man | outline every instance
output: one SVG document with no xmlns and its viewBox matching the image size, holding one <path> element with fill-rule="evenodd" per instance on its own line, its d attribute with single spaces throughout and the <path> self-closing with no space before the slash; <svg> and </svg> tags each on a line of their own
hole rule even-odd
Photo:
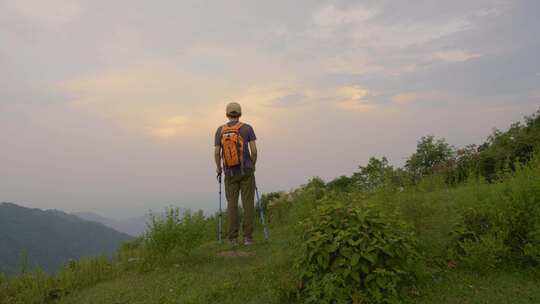
<svg viewBox="0 0 540 304">
<path fill-rule="evenodd" d="M 214 155 L 216 166 L 216 171 L 217 175 L 226 174 L 224 179 L 227 204 L 228 222 L 229 226 L 228 237 L 229 242 L 234 245 L 238 244 L 239 219 L 238 214 L 238 201 L 241 193 L 242 203 L 244 214 L 243 229 L 244 237 L 244 245 L 253 245 L 252 232 L 253 234 L 254 213 L 255 179 L 254 174 L 257 157 L 256 137 L 253 128 L 248 124 L 239 121 L 242 114 L 241 105 L 235 102 L 227 104 L 226 111 L 226 115 L 229 121 L 228 123 L 218 128 L 215 135 L 215 150 Z"/>
</svg>

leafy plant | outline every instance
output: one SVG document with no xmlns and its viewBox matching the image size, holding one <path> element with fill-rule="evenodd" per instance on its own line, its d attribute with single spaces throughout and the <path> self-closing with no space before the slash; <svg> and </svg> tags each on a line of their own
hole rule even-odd
<svg viewBox="0 0 540 304">
<path fill-rule="evenodd" d="M 358 303 L 364 302 L 375 303 L 398 303 L 399 287 L 405 282 L 414 278 L 412 267 L 416 256 L 415 239 L 409 227 L 392 217 L 384 215 L 373 207 L 365 206 L 352 206 L 337 202 L 327 202 L 319 208 L 314 216 L 304 222 L 305 232 L 302 238 L 301 253 L 297 261 L 297 269 L 302 285 L 298 296 L 306 303 L 351 303 L 354 299 Z"/>
<path fill-rule="evenodd" d="M 459 241 L 459 246 L 463 253 L 462 262 L 467 269 L 477 271 L 483 273 L 494 268 L 501 263 L 506 256 L 508 248 L 505 246 L 503 238 L 495 234 L 491 233 L 482 236 L 475 240 L 471 239 L 466 239 L 460 242 Z"/>
<path fill-rule="evenodd" d="M 178 208 L 167 208 L 164 218 L 159 218 L 153 215 L 147 231 L 144 238 L 144 242 L 146 246 L 152 254 L 161 255 L 165 255 L 174 249 L 178 250 L 182 253 L 187 255 L 205 240 L 207 223 L 201 211 L 194 213 L 188 210 L 181 215 Z"/>
<path fill-rule="evenodd" d="M 412 176 L 417 179 L 434 173 L 444 167 L 449 160 L 453 157 L 454 153 L 453 148 L 447 143 L 445 139 L 437 139 L 432 135 L 421 138 L 417 145 L 417 150 L 407 161 L 405 166 Z"/>
<path fill-rule="evenodd" d="M 516 171 L 507 173 L 505 179 L 493 184 L 475 183 L 462 187 L 462 195 L 456 196 L 457 202 L 456 206 L 461 216 L 461 222 L 457 224 L 453 232 L 454 254 L 470 268 L 476 270 L 483 270 L 493 267 L 502 261 L 528 263 L 540 263 L 540 163 L 538 158 L 533 158 L 527 166 L 516 164 Z"/>
<path fill-rule="evenodd" d="M 395 183 L 399 183 L 399 178 L 398 173 L 389 163 L 386 157 L 379 158 L 371 157 L 366 166 L 359 166 L 359 171 L 354 173 L 352 177 L 356 183 L 359 190 L 368 193 L 377 191 L 387 183 L 391 182 Z"/>
</svg>

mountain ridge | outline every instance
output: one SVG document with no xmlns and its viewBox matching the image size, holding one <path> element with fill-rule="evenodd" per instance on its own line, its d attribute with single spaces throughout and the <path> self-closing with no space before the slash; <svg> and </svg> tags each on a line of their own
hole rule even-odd
<svg viewBox="0 0 540 304">
<path fill-rule="evenodd" d="M 124 219 L 115 219 L 104 216 L 93 212 L 85 211 L 79 211 L 77 212 L 71 212 L 70 214 L 75 216 L 86 221 L 94 222 L 127 234 L 131 236 L 136 237 L 141 236 L 145 231 L 147 227 L 147 224 L 150 220 L 150 216 L 146 215 Z"/>
<path fill-rule="evenodd" d="M 19 270 L 23 254 L 26 258 L 30 270 L 39 268 L 47 272 L 55 272 L 64 264 L 71 259 L 77 259 L 102 255 L 111 256 L 116 252 L 122 242 L 133 239 L 133 237 L 103 225 L 83 220 L 76 216 L 59 210 L 44 210 L 36 208 L 27 208 L 11 202 L 1 202 L 0 207 L 0 271 L 9 274 L 15 273 Z"/>
</svg>

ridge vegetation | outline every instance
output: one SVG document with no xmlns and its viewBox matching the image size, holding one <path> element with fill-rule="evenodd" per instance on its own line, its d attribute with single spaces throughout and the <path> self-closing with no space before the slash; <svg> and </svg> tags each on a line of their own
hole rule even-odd
<svg viewBox="0 0 540 304">
<path fill-rule="evenodd" d="M 540 144 L 540 111 L 521 122 L 514 124 L 506 131 L 495 131 L 484 144 L 456 149 L 435 136 L 424 136 L 403 168 L 393 168 L 385 157 L 372 159 L 351 176 L 343 176 L 328 182 L 316 177 L 300 188 L 287 193 L 271 193 L 263 196 L 262 207 L 268 211 L 272 240 L 247 247 L 233 248 L 215 243 L 216 216 L 206 218 L 200 213 L 181 213 L 171 208 L 164 219 L 154 219 L 144 236 L 125 244 L 113 259 L 98 258 L 73 262 L 53 276 L 39 272 L 25 272 L 13 278 L 0 277 L 0 303 L 365 303 L 540 303 L 540 155 L 536 152 Z M 229 255 L 222 252 L 250 253 Z"/>
</svg>

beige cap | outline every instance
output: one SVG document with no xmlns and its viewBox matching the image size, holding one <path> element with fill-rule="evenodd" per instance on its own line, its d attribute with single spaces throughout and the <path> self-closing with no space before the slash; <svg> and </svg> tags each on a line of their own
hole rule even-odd
<svg viewBox="0 0 540 304">
<path fill-rule="evenodd" d="M 232 102 L 228 104 L 226 108 L 226 114 L 229 115 L 233 114 L 234 115 L 241 115 L 242 113 L 240 104 L 235 102 Z"/>
</svg>

